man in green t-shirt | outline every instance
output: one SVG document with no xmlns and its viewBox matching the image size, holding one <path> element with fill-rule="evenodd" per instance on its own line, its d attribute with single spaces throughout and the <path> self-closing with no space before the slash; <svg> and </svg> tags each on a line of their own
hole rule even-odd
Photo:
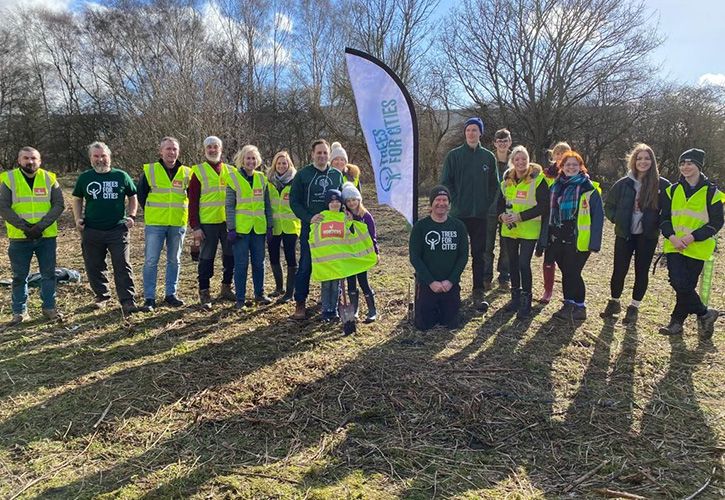
<svg viewBox="0 0 725 500">
<path fill-rule="evenodd" d="M 421 330 L 427 330 L 439 323 L 451 329 L 458 326 L 458 315 L 461 305 L 459 284 L 461 275 L 468 261 L 468 235 L 465 224 L 457 218 L 449 217 L 450 201 L 450 193 L 445 186 L 440 185 L 433 188 L 430 195 L 431 215 L 416 222 L 411 231 L 409 243 L 409 255 L 416 274 L 415 326 Z"/>
<path fill-rule="evenodd" d="M 95 295 L 95 307 L 102 310 L 109 302 L 110 296 L 106 257 L 110 252 L 117 294 L 124 313 L 129 314 L 138 311 L 134 301 L 135 289 L 133 274 L 130 262 L 130 230 L 134 225 L 138 205 L 135 184 L 126 172 L 111 167 L 111 152 L 107 145 L 101 142 L 94 142 L 88 147 L 89 157 L 92 168 L 82 173 L 77 180 L 73 193 L 72 205 L 76 227 L 81 235 L 83 256 L 89 283 Z"/>
</svg>

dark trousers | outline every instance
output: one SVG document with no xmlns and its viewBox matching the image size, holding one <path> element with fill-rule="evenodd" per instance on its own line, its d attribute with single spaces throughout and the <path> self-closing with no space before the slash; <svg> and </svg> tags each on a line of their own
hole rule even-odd
<svg viewBox="0 0 725 500">
<path fill-rule="evenodd" d="M 12 314 L 24 314 L 27 310 L 28 288 L 28 280 L 33 254 L 37 257 L 39 271 L 41 275 L 40 292 L 43 309 L 54 309 L 56 297 L 56 280 L 55 275 L 57 242 L 55 237 L 32 240 L 9 240 L 8 253 L 12 275 Z"/>
<path fill-rule="evenodd" d="M 628 272 L 631 260 L 634 254 L 634 264 L 635 282 L 632 295 L 633 300 L 642 301 L 647 289 L 649 277 L 648 273 L 657 245 L 657 239 L 648 239 L 641 235 L 631 235 L 630 239 L 616 237 L 614 251 L 614 265 L 610 284 L 611 292 L 611 297 L 617 299 L 621 297 L 623 291 L 625 278 Z"/>
<path fill-rule="evenodd" d="M 584 281 L 581 274 L 584 266 L 590 254 L 590 251 L 583 252 L 577 251 L 575 243 L 563 243 L 560 241 L 555 241 L 550 244 L 550 249 L 551 255 L 558 266 L 562 274 L 562 282 L 564 300 L 584 305 L 586 293 Z"/>
<path fill-rule="evenodd" d="M 500 224 L 495 215 L 489 215 L 487 220 L 486 239 L 486 245 L 484 257 L 484 280 L 488 282 L 493 281 L 493 270 L 495 257 L 494 252 L 497 238 L 499 241 L 499 255 L 496 268 L 499 275 L 498 277 L 499 281 L 509 281 L 509 261 L 506 252 L 506 248 L 500 235 Z"/>
<path fill-rule="evenodd" d="M 516 289 L 521 288 L 523 292 L 532 293 L 532 279 L 531 262 L 536 244 L 536 240 L 529 240 L 503 237 L 502 240 L 503 244 L 501 248 L 505 248 L 509 263 L 510 277 L 512 289 Z"/>
<path fill-rule="evenodd" d="M 459 322 L 459 312 L 461 303 L 460 294 L 460 286 L 455 283 L 450 291 L 443 293 L 434 293 L 429 286 L 416 281 L 415 325 L 420 330 L 427 330 L 438 324 L 451 328 L 457 327 Z"/>
<path fill-rule="evenodd" d="M 296 267 L 297 265 L 296 253 L 295 253 L 298 236 L 295 234 L 280 234 L 267 239 L 268 251 L 271 265 L 280 264 L 280 258 L 281 256 L 280 247 L 283 247 L 284 251 L 285 260 L 288 267 Z"/>
<path fill-rule="evenodd" d="M 700 273 L 702 272 L 704 261 L 691 258 L 676 252 L 667 254 L 667 264 L 670 283 L 676 294 L 676 303 L 673 311 L 671 315 L 672 320 L 682 323 L 690 313 L 700 315 L 707 313 L 707 308 L 702 302 L 696 290 Z"/>
<path fill-rule="evenodd" d="M 309 286 L 312 266 L 311 261 L 311 255 L 309 243 L 310 224 L 303 221 L 301 226 L 300 245 L 300 255 L 298 267 L 295 279 L 295 287 L 294 298 L 296 302 L 305 301 L 309 293 Z"/>
<path fill-rule="evenodd" d="M 232 283 L 234 268 L 234 260 L 232 248 L 227 239 L 227 231 L 225 222 L 216 224 L 201 224 L 201 228 L 204 234 L 204 239 L 201 243 L 198 267 L 199 290 L 208 290 L 210 287 L 210 281 L 214 274 L 214 263 L 218 247 L 220 244 L 222 249 L 222 264 L 223 268 L 222 283 L 228 285 Z"/>
<path fill-rule="evenodd" d="M 487 222 L 486 218 L 461 218 L 460 220 L 465 224 L 470 240 L 470 250 L 472 259 L 473 289 L 482 289 L 484 285 L 484 259 L 486 244 L 486 234 Z"/>
<path fill-rule="evenodd" d="M 369 284 L 367 271 L 355 275 L 347 277 L 347 287 L 348 293 L 352 293 L 357 292 L 357 287 L 356 283 L 359 283 L 364 295 L 372 295 L 373 291 Z"/>
<path fill-rule="evenodd" d="M 109 284 L 107 266 L 107 256 L 110 252 L 116 290 L 119 300 L 122 304 L 134 301 L 135 289 L 133 273 L 130 262 L 130 236 L 129 231 L 125 224 L 122 224 L 111 230 L 100 230 L 89 228 L 85 228 L 82 233 L 82 251 L 89 284 L 98 300 L 105 300 L 110 299 Z"/>
</svg>

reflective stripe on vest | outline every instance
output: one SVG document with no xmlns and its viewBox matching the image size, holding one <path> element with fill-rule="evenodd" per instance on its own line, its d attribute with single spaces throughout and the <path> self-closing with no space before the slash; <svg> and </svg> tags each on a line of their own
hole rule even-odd
<svg viewBox="0 0 725 500">
<path fill-rule="evenodd" d="M 291 184 L 286 185 L 280 193 L 273 183 L 269 182 L 268 187 L 273 216 L 273 235 L 290 234 L 295 234 L 299 236 L 301 232 L 301 221 L 295 215 L 289 205 L 289 195 L 291 188 Z"/>
<path fill-rule="evenodd" d="M 253 183 L 251 187 L 246 178 L 239 172 L 235 170 L 227 176 L 229 183 L 236 193 L 235 218 L 235 224 L 236 232 L 240 234 L 248 234 L 253 231 L 257 234 L 266 234 L 266 220 L 264 210 L 264 186 L 266 183 L 266 178 L 261 172 L 253 171 Z"/>
<path fill-rule="evenodd" d="M 33 179 L 33 186 L 32 191 L 19 167 L 11 171 L 0 174 L 0 181 L 6 185 L 11 192 L 11 209 L 21 218 L 32 224 L 38 222 L 47 214 L 51 207 L 51 190 L 56 181 L 56 175 L 43 169 L 38 169 Z M 6 222 L 7 235 L 9 239 L 27 239 L 25 233 L 20 229 Z M 57 222 L 54 222 L 42 232 L 43 238 L 57 237 Z"/>
<path fill-rule="evenodd" d="M 164 166 L 156 162 L 143 165 L 144 173 L 150 188 L 144 208 L 144 221 L 146 225 L 155 226 L 164 226 L 185 227 L 188 221 L 188 197 L 186 192 L 190 177 L 190 169 L 185 166 L 180 166 L 174 178 L 170 179 Z"/>
<path fill-rule="evenodd" d="M 590 199 L 595 190 L 584 192 L 580 197 L 577 215 L 577 236 L 576 245 L 578 251 L 589 251 L 589 245 L 591 238 L 591 218 Z"/>
<path fill-rule="evenodd" d="M 377 261 L 373 243 L 365 223 L 357 221 L 346 220 L 342 212 L 322 211 L 323 219 L 321 223 L 312 224 L 309 237 L 312 266 L 312 279 L 319 281 L 326 281 L 345 278 L 366 271 L 375 265 Z"/>
<path fill-rule="evenodd" d="M 237 170 L 232 166 L 222 163 L 219 175 L 207 161 L 203 163 L 192 167 L 192 172 L 198 179 L 201 187 L 200 191 L 199 208 L 199 220 L 201 224 L 216 224 L 226 222 L 225 211 L 225 197 L 226 193 L 227 179 L 230 173 Z"/>
<path fill-rule="evenodd" d="M 530 179 L 528 183 L 521 182 L 517 184 L 507 185 L 505 180 L 500 184 L 503 191 L 507 205 L 512 204 L 512 213 L 519 213 L 532 208 L 536 206 L 536 190 L 540 184 L 544 181 L 544 176 L 540 174 L 534 179 Z M 541 229 L 541 216 L 537 216 L 536 218 L 525 221 L 517 222 L 513 228 L 509 229 L 506 224 L 502 224 L 501 231 L 502 236 L 510 238 L 519 239 L 534 240 L 538 239 Z"/>
<path fill-rule="evenodd" d="M 687 199 L 682 185 L 676 183 L 673 193 L 672 186 L 667 188 L 666 192 L 671 201 L 671 222 L 676 235 L 679 239 L 708 224 L 709 216 L 707 209 L 707 196 L 708 186 L 705 185 Z M 707 261 L 713 254 L 716 244 L 716 239 L 712 237 L 702 241 L 692 241 L 681 253 L 686 256 L 698 260 Z M 663 245 L 663 252 L 668 253 L 679 252 L 669 240 L 665 239 Z M 722 192 L 716 190 L 711 203 L 721 202 L 725 196 Z"/>
</svg>

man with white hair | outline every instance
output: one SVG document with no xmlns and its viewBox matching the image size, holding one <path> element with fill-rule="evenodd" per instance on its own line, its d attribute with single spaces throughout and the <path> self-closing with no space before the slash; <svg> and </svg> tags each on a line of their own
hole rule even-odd
<svg viewBox="0 0 725 500">
<path fill-rule="evenodd" d="M 28 287 L 28 278 L 33 254 L 37 257 L 41 277 L 40 292 L 42 303 L 42 313 L 47 319 L 56 320 L 62 319 L 56 308 L 56 281 L 55 277 L 56 253 L 57 220 L 65 208 L 62 191 L 53 173 L 41 168 L 41 154 L 33 147 L 23 147 L 18 154 L 18 168 L 0 174 L 0 215 L 5 221 L 9 241 L 8 255 L 13 276 L 12 281 L 12 310 L 13 316 L 10 325 L 16 325 L 29 319 L 27 311 Z"/>
<path fill-rule="evenodd" d="M 184 302 L 177 297 L 181 256 L 188 217 L 188 203 L 187 190 L 191 174 L 191 170 L 179 161 L 180 148 L 178 139 L 168 136 L 160 141 L 159 150 L 160 160 L 144 164 L 137 186 L 139 204 L 144 210 L 145 245 L 143 274 L 144 298 L 143 311 L 150 312 L 156 307 L 156 285 L 161 251 L 166 243 L 167 254 L 164 303 L 174 308 L 183 306 Z"/>
<path fill-rule="evenodd" d="M 236 297 L 231 285 L 234 272 L 234 259 L 231 245 L 227 240 L 226 217 L 224 207 L 227 175 L 236 170 L 234 166 L 221 162 L 223 142 L 217 136 L 209 136 L 203 141 L 206 162 L 192 166 L 188 189 L 189 207 L 189 221 L 195 245 L 200 247 L 198 270 L 199 296 L 201 307 L 210 310 L 212 301 L 210 289 L 210 281 L 214 274 L 214 263 L 218 246 L 221 244 L 223 272 L 219 299 L 235 301 Z"/>
<path fill-rule="evenodd" d="M 92 168 L 82 173 L 78 178 L 73 191 L 72 207 L 76 226 L 81 235 L 83 256 L 89 284 L 95 295 L 95 308 L 102 309 L 110 302 L 110 296 L 106 257 L 110 253 L 116 290 L 124 314 L 129 314 L 139 311 L 134 302 L 135 288 L 133 273 L 130 262 L 130 230 L 134 225 L 138 206 L 136 186 L 130 176 L 125 171 L 111 167 L 111 150 L 104 142 L 94 142 L 87 148 Z"/>
</svg>

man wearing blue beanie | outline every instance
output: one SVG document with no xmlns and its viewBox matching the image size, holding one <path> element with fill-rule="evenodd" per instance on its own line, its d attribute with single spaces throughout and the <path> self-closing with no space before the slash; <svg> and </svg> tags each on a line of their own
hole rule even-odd
<svg viewBox="0 0 725 500">
<path fill-rule="evenodd" d="M 460 146 L 451 150 L 446 157 L 440 182 L 450 190 L 451 216 L 459 219 L 465 224 L 470 240 L 470 250 L 472 259 L 473 279 L 473 300 L 479 310 L 486 310 L 488 305 L 484 300 L 484 283 L 485 265 L 484 261 L 488 210 L 495 197 L 499 182 L 496 165 L 496 159 L 492 152 L 482 147 L 480 141 L 484 128 L 483 121 L 475 116 L 465 121 L 464 126 L 465 142 Z"/>
</svg>

